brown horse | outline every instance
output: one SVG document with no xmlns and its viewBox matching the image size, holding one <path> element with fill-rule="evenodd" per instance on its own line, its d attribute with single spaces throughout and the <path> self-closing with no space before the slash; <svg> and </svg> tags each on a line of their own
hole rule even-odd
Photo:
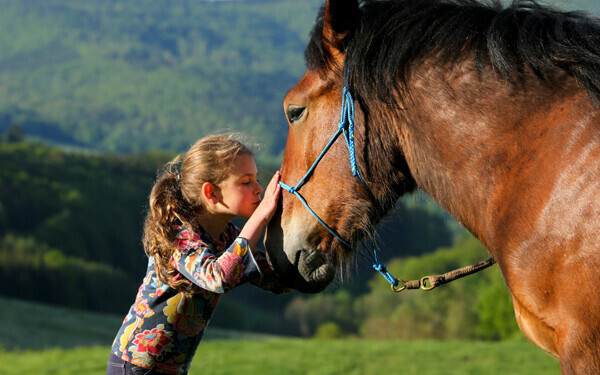
<svg viewBox="0 0 600 375">
<path fill-rule="evenodd" d="M 320 13 L 306 51 L 308 71 L 285 98 L 284 107 L 290 124 L 282 168 L 282 181 L 291 185 L 300 180 L 336 131 L 340 113 L 342 89 L 346 82 L 356 102 L 355 136 L 357 165 L 368 189 L 350 171 L 346 143 L 337 138 L 299 193 L 325 222 L 353 246 L 359 243 L 401 195 L 421 187 L 485 245 L 498 263 L 512 295 L 516 317 L 522 331 L 532 342 L 560 359 L 562 374 L 600 374 L 600 112 L 597 105 L 600 92 L 600 24 L 589 15 L 562 12 L 530 1 L 517 1 L 503 8 L 498 2 L 483 5 L 475 0 L 410 0 L 380 1 L 330 0 Z M 265 244 L 274 268 L 296 289 L 312 293 L 322 291 L 333 279 L 341 263 L 352 252 L 312 217 L 296 196 L 283 192 L 281 212 L 270 223 Z"/>
</svg>

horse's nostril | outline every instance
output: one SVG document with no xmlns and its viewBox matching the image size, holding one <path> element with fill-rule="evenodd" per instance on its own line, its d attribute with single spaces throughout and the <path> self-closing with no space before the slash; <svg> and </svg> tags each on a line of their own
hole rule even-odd
<svg viewBox="0 0 600 375">
<path fill-rule="evenodd" d="M 303 251 L 304 250 L 300 250 L 296 252 L 294 262 L 293 261 L 294 266 L 298 267 L 300 263 L 300 259 L 302 255 Z"/>
<path fill-rule="evenodd" d="M 303 275 L 308 276 L 312 274 L 317 269 L 327 263 L 325 257 L 320 252 L 310 249 L 312 250 L 304 250 L 300 251 L 299 263 L 297 265 L 299 272 Z"/>
</svg>

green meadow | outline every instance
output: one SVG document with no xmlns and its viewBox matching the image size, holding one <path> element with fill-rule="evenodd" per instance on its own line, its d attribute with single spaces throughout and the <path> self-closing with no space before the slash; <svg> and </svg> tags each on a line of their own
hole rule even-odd
<svg viewBox="0 0 600 375">
<path fill-rule="evenodd" d="M 372 374 L 434 375 L 443 374 L 466 374 L 556 375 L 560 373 L 558 362 L 527 342 L 486 342 L 460 341 L 354 340 L 278 339 L 265 340 L 208 340 L 201 344 L 189 374 L 194 375 L 258 374 L 263 375 L 299 374 L 314 375 L 345 374 L 367 375 Z M 100 375 L 107 373 L 105 364 L 109 354 L 109 347 L 84 347 L 72 349 L 49 349 L 40 351 L 6 352 L 0 354 L 0 373 L 4 375 L 33 375 L 50 374 L 73 375 L 77 374 Z"/>
<path fill-rule="evenodd" d="M 525 340 L 485 341 L 451 340 L 393 340 L 347 339 L 325 340 L 290 338 L 253 334 L 210 327 L 198 351 L 189 375 L 210 374 L 214 375 L 237 374 L 300 374 L 304 375 L 351 374 L 361 375 L 376 374 L 430 375 L 447 374 L 558 375 L 560 371 L 558 362 Z M 113 337 L 120 324 L 122 316 L 93 313 L 4 298 L 0 299 L 0 375 L 43 375 L 47 374 L 68 375 L 101 375 L 106 373 L 106 365 Z"/>
</svg>

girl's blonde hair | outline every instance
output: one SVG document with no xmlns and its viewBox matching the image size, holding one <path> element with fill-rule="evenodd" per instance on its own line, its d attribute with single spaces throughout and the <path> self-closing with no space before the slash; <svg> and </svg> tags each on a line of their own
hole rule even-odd
<svg viewBox="0 0 600 375">
<path fill-rule="evenodd" d="M 176 234 L 175 227 L 181 225 L 192 230 L 192 220 L 203 211 L 200 195 L 202 185 L 207 182 L 217 185 L 224 181 L 231 172 L 235 161 L 238 156 L 244 154 L 254 155 L 249 147 L 244 144 L 233 136 L 211 135 L 197 141 L 185 155 L 179 155 L 166 164 L 152 189 L 149 200 L 149 208 L 144 226 L 143 243 L 146 254 L 153 257 L 156 271 L 159 278 L 162 282 L 179 291 L 186 293 L 190 293 L 191 282 L 184 278 L 175 278 L 176 273 L 171 261 L 171 257 L 175 249 L 174 242 Z"/>
</svg>

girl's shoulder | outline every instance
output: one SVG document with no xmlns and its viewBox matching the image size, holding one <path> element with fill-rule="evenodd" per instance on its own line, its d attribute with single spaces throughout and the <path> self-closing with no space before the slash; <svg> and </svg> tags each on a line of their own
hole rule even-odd
<svg viewBox="0 0 600 375">
<path fill-rule="evenodd" d="M 201 237 L 202 232 L 200 232 L 195 229 L 189 228 L 183 225 L 177 225 L 174 227 L 175 239 L 180 240 L 186 240 L 201 241 L 202 239 L 202 235 Z"/>
<path fill-rule="evenodd" d="M 226 242 L 228 243 L 232 243 L 238 236 L 241 231 L 234 223 L 230 221 L 230 223 L 229 221 L 224 229 L 224 233 L 226 238 Z"/>
<path fill-rule="evenodd" d="M 182 225 L 178 225 L 174 227 L 175 233 L 175 239 L 173 243 L 179 251 L 189 251 L 189 250 L 201 247 L 205 247 L 208 245 L 206 241 L 203 237 L 201 232 L 199 233 L 195 230 Z"/>
<path fill-rule="evenodd" d="M 206 247 L 218 249 L 226 248 L 232 244 L 238 236 L 241 231 L 236 225 L 231 222 L 228 222 L 223 230 L 222 238 L 218 240 L 213 239 L 201 226 L 197 225 L 190 227 L 183 225 L 178 225 L 174 227 L 175 231 L 175 239 L 174 244 L 183 250 L 188 250 L 197 247 Z"/>
</svg>

